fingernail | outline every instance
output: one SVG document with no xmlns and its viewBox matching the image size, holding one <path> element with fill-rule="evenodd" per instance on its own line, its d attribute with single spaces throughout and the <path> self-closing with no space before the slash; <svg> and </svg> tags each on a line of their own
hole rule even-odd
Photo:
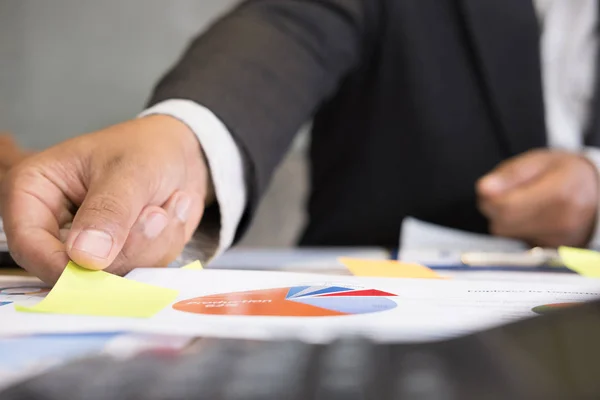
<svg viewBox="0 0 600 400">
<path fill-rule="evenodd" d="M 90 230 L 85 230 L 80 233 L 74 242 L 72 248 L 79 251 L 87 253 L 97 258 L 106 259 L 110 254 L 113 244 L 113 239 L 108 233 L 98 230 L 88 229 Z"/>
<path fill-rule="evenodd" d="M 186 195 L 181 195 L 176 204 L 175 208 L 175 212 L 179 220 L 183 222 L 187 222 L 189 214 L 191 203 L 191 198 Z"/>
<path fill-rule="evenodd" d="M 168 223 L 168 219 L 164 214 L 158 213 L 153 213 L 148 216 L 144 222 L 144 232 L 145 236 L 151 239 L 158 237 L 163 230 L 164 230 Z"/>
</svg>

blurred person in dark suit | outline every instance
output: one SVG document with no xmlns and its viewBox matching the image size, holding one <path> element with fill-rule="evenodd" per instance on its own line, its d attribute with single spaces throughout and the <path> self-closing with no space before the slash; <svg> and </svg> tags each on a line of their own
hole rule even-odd
<svg viewBox="0 0 600 400">
<path fill-rule="evenodd" d="M 300 245 L 360 245 L 397 246 L 401 220 L 408 215 L 451 227 L 519 239 L 540 246 L 594 246 L 599 243 L 598 226 L 600 144 L 597 23 L 599 14 L 597 0 L 255 0 L 245 2 L 192 42 L 185 54 L 155 88 L 148 108 L 136 119 L 67 141 L 30 158 L 13 169 L 4 184 L 2 210 L 11 252 L 22 266 L 50 283 L 56 279 L 69 258 L 85 266 L 123 274 L 133 267 L 163 265 L 174 258 L 194 232 L 205 239 L 207 257 L 217 256 L 243 234 L 272 174 L 302 123 L 314 117 L 310 156 L 312 189 L 308 206 L 309 220 Z M 60 240 L 60 227 L 73 222 L 65 243 Z"/>
</svg>

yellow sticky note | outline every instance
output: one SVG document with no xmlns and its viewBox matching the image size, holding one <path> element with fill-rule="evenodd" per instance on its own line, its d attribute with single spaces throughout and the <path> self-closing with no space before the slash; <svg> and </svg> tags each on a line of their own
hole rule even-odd
<svg viewBox="0 0 600 400">
<path fill-rule="evenodd" d="M 408 263 L 391 260 L 369 260 L 345 258 L 340 258 L 339 261 L 350 270 L 352 274 L 356 276 L 371 277 L 406 278 L 435 279 L 446 279 L 427 267 L 416 263 Z"/>
<path fill-rule="evenodd" d="M 566 247 L 559 247 L 559 254 L 565 266 L 583 276 L 595 278 L 600 278 L 600 253 L 595 251 L 590 250 Z"/>
<path fill-rule="evenodd" d="M 102 271 L 94 271 L 83 268 L 70 261 L 55 286 L 41 302 L 31 307 L 15 305 L 16 311 L 28 312 L 83 315 L 94 316 L 134 317 L 150 317 L 174 301 L 178 294 L 177 290 L 168 289 L 130 280 Z"/>
<path fill-rule="evenodd" d="M 181 267 L 181 269 L 192 270 L 202 270 L 204 269 L 203 266 L 200 261 L 197 260 L 185 266 Z"/>
</svg>

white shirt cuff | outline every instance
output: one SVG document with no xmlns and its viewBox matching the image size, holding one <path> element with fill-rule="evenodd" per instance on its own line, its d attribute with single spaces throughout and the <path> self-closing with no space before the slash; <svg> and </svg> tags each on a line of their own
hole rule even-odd
<svg viewBox="0 0 600 400">
<path fill-rule="evenodd" d="M 245 209 L 247 196 L 245 183 L 242 157 L 239 149 L 225 125 L 208 109 L 190 100 L 178 99 L 172 99 L 157 104 L 141 113 L 140 117 L 156 114 L 168 115 L 177 119 L 187 125 L 196 135 L 205 154 L 209 167 L 214 187 L 216 199 L 219 205 L 221 221 L 217 248 L 211 258 L 217 257 L 232 245 L 239 224 Z"/>
<path fill-rule="evenodd" d="M 596 168 L 598 172 L 598 178 L 600 183 L 600 149 L 591 147 L 586 147 L 583 154 Z M 596 218 L 596 222 L 594 230 L 593 235 L 588 245 L 588 247 L 593 249 L 600 250 L 600 205 L 599 203 Z"/>
</svg>

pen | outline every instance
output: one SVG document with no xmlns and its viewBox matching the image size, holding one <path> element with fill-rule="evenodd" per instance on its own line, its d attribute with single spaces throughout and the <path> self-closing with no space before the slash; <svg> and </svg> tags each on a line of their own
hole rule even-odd
<svg viewBox="0 0 600 400">
<path fill-rule="evenodd" d="M 528 251 L 519 253 L 483 252 L 470 252 L 462 253 L 461 257 L 461 261 L 464 265 L 471 266 L 492 266 L 496 265 L 508 266 L 517 268 L 530 267 L 536 267 L 547 266 L 551 268 L 559 266 L 564 266 L 557 251 L 553 249 L 549 249 L 536 247 Z"/>
<path fill-rule="evenodd" d="M 425 265 L 432 270 L 463 271 L 494 271 L 517 272 L 546 272 L 569 273 L 573 273 L 573 271 L 563 266 L 551 266 L 547 265 L 533 266 L 487 265 L 483 266 L 459 264 L 449 265 L 438 264 L 434 265 Z"/>
</svg>

